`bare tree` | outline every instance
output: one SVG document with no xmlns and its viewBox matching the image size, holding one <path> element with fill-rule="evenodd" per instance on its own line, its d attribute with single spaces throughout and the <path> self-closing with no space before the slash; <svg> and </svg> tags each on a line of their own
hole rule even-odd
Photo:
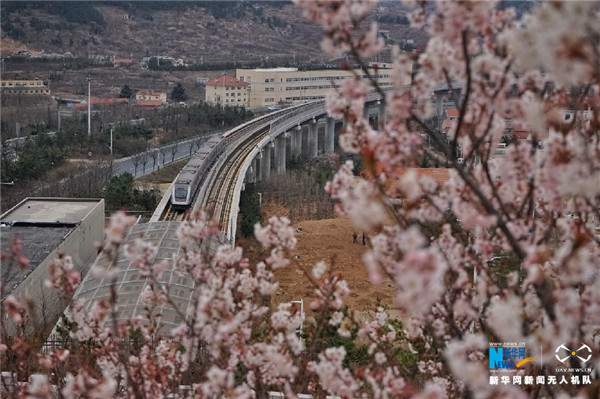
<svg viewBox="0 0 600 399">
<path fill-rule="evenodd" d="M 162 164 L 164 168 L 166 160 L 167 152 L 167 147 L 162 147 L 158 150 L 162 156 Z"/>
<path fill-rule="evenodd" d="M 148 151 L 145 151 L 143 154 L 143 158 L 141 162 L 142 163 L 142 167 L 143 173 L 144 175 L 146 171 L 146 167 L 148 160 Z"/>
<path fill-rule="evenodd" d="M 174 158 L 178 148 L 178 143 L 176 143 L 170 147 L 171 149 L 172 158 L 171 162 L 174 162 Z"/>
<path fill-rule="evenodd" d="M 150 157 L 151 155 L 153 162 L 152 169 L 154 172 L 154 169 L 157 163 L 157 159 L 159 154 L 159 150 L 157 149 L 152 149 L 150 153 Z"/>
<path fill-rule="evenodd" d="M 137 169 L 140 164 L 145 157 L 145 153 L 141 153 L 135 155 L 131 158 L 134 165 L 134 176 L 138 175 L 137 174 Z"/>
</svg>

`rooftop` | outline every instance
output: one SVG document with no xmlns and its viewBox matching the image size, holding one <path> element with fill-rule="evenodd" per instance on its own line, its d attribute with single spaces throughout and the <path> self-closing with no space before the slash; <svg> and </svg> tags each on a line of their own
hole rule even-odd
<svg viewBox="0 0 600 399">
<path fill-rule="evenodd" d="M 458 118 L 459 116 L 459 112 L 457 109 L 451 108 L 453 109 L 446 109 L 445 112 L 447 116 L 447 117 L 452 118 Z"/>
<path fill-rule="evenodd" d="M 273 68 L 258 68 L 254 69 L 254 71 L 259 72 L 297 72 L 299 68 L 291 67 L 277 67 Z"/>
<path fill-rule="evenodd" d="M 248 86 L 249 83 L 239 80 L 232 76 L 226 75 L 221 76 L 221 77 L 207 81 L 205 84 L 207 86 L 216 86 L 220 87 L 222 86 L 229 87 L 233 86 L 235 87 L 244 86 Z"/>
<path fill-rule="evenodd" d="M 21 255 L 27 258 L 29 262 L 27 267 L 23 268 L 18 264 L 17 260 L 5 262 L 2 266 L 1 275 L 2 281 L 5 285 L 4 299 L 22 281 L 45 260 L 52 251 L 59 245 L 75 230 L 77 226 L 98 204 L 100 200 L 48 198 L 28 198 L 1 216 L 0 229 L 0 247 L 2 252 L 11 254 L 11 244 L 17 236 L 21 241 Z"/>
<path fill-rule="evenodd" d="M 17 222 L 34 223 L 78 223 L 82 220 L 97 206 L 99 199 L 82 199 L 60 198 L 27 198 L 2 215 L 0 217 L 0 221 L 4 224 L 9 224 Z"/>
</svg>

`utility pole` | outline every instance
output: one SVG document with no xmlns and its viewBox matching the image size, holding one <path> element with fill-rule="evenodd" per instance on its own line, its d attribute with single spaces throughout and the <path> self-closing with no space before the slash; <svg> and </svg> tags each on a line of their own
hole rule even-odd
<svg viewBox="0 0 600 399">
<path fill-rule="evenodd" d="M 91 136 L 91 88 L 91 78 L 89 74 L 87 79 L 88 85 L 88 136 Z"/>
<path fill-rule="evenodd" d="M 225 106 L 225 83 L 226 75 L 224 72 L 222 75 L 223 80 L 222 91 L 222 108 L 224 112 Z"/>
</svg>

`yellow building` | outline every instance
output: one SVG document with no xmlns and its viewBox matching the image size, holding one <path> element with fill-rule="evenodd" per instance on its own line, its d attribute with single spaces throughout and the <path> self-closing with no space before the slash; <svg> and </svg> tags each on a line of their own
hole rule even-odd
<svg viewBox="0 0 600 399">
<path fill-rule="evenodd" d="M 205 83 L 205 101 L 211 104 L 224 106 L 239 106 L 248 107 L 248 92 L 249 84 L 245 82 L 228 75 L 224 75 L 216 79 L 211 79 Z"/>
<path fill-rule="evenodd" d="M 4 80 L 0 82 L 0 87 L 2 94 L 11 94 L 50 95 L 51 92 L 47 84 L 43 81 L 38 79 L 32 80 Z"/>
<path fill-rule="evenodd" d="M 340 85 L 344 79 L 352 75 L 351 71 L 339 70 L 313 70 L 301 71 L 296 68 L 282 68 L 252 69 L 236 69 L 236 79 L 250 84 L 248 107 L 253 108 L 287 105 L 322 99 L 336 87 Z M 382 89 L 392 85 L 389 64 L 379 64 L 376 78 Z M 407 76 L 406 85 L 410 84 L 410 76 Z"/>
</svg>

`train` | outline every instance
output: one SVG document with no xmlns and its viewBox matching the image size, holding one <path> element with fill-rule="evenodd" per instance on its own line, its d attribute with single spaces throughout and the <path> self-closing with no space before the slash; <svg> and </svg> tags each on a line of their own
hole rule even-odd
<svg viewBox="0 0 600 399">
<path fill-rule="evenodd" d="M 225 151 L 226 142 L 222 135 L 218 135 L 209 139 L 201 145 L 197 152 L 192 157 L 190 161 L 186 164 L 177 177 L 174 184 L 171 195 L 171 203 L 173 207 L 180 209 L 190 207 L 197 191 L 211 167 L 219 157 Z"/>
</svg>

